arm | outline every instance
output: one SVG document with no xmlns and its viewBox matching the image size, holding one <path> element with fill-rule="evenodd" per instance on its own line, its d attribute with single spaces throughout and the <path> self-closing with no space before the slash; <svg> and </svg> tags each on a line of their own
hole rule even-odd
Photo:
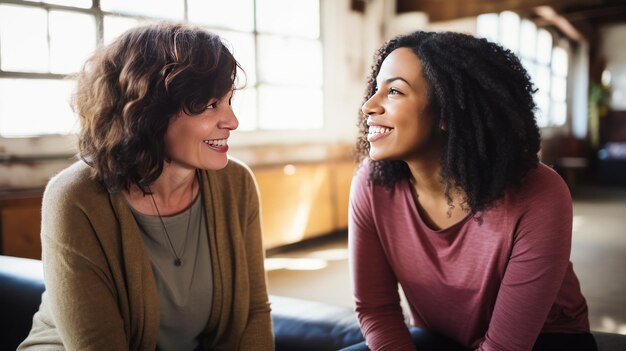
<svg viewBox="0 0 626 351">
<path fill-rule="evenodd" d="M 542 189 L 542 193 L 532 197 L 525 206 L 526 210 L 518 221 L 512 251 L 498 294 L 491 321 L 484 340 L 477 349 L 486 351 L 499 350 L 515 351 L 531 350 L 544 324 L 561 286 L 568 265 L 571 245 L 572 215 L 572 204 L 569 192 L 563 183 L 558 178 L 558 184 L 551 183 L 551 190 Z"/>
<path fill-rule="evenodd" d="M 398 282 L 388 262 L 378 237 L 374 223 L 371 202 L 367 189 L 365 166 L 363 167 L 353 179 L 351 187 L 349 215 L 349 239 L 350 261 L 356 307 L 361 329 L 371 350 L 413 351 L 415 349 L 404 321 L 398 290 Z"/>
<path fill-rule="evenodd" d="M 52 181 L 44 196 L 42 210 L 42 244 L 47 303 L 52 319 L 65 349 L 72 350 L 129 350 L 129 343 L 119 309 L 117 294 L 108 271 L 105 257 L 89 219 L 71 195 L 72 189 L 58 189 Z"/>
<path fill-rule="evenodd" d="M 250 307 L 248 323 L 241 339 L 240 350 L 274 350 L 274 345 L 272 325 L 270 314 L 270 308 L 266 284 L 266 276 L 264 266 L 264 251 L 262 243 L 258 190 L 254 178 L 250 176 L 248 185 L 249 189 L 248 204 L 250 211 L 247 221 L 247 226 L 245 235 L 246 241 L 247 258 L 250 281 Z"/>
</svg>

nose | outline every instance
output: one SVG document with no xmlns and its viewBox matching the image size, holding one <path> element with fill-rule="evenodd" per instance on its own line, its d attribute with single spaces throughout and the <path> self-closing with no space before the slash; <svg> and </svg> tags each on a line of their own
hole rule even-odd
<svg viewBox="0 0 626 351">
<path fill-rule="evenodd" d="M 378 95 L 379 94 L 375 93 L 363 104 L 361 110 L 364 115 L 372 115 L 381 114 L 384 110 L 381 104 L 379 103 L 378 99 Z"/>
<path fill-rule="evenodd" d="M 228 111 L 223 117 L 220 124 L 220 128 L 231 130 L 234 130 L 238 128 L 239 122 L 232 109 L 231 107 Z"/>
</svg>

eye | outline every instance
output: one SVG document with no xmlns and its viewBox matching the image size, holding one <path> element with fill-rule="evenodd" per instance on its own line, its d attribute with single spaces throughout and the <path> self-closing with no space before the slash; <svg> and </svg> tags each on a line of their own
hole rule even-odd
<svg viewBox="0 0 626 351">
<path fill-rule="evenodd" d="M 216 102 L 211 103 L 206 106 L 206 109 L 213 109 L 217 108 L 217 105 L 218 101 L 214 101 Z"/>
<path fill-rule="evenodd" d="M 402 94 L 397 89 L 393 88 L 389 88 L 388 93 L 388 95 L 395 95 Z"/>
</svg>

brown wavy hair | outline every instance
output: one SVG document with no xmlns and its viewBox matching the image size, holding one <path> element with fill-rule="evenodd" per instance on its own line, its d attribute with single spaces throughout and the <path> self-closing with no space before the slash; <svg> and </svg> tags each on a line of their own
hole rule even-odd
<svg viewBox="0 0 626 351">
<path fill-rule="evenodd" d="M 383 45 L 375 55 L 364 98 L 365 103 L 376 91 L 376 79 L 385 58 L 396 48 L 410 48 L 422 64 L 424 77 L 430 87 L 428 94 L 428 102 L 435 124 L 443 123 L 447 128 L 441 131 L 443 142 L 440 160 L 442 181 L 448 203 L 452 203 L 450 193 L 453 188 L 461 188 L 465 194 L 465 203 L 473 213 L 487 209 L 498 199 L 502 197 L 506 189 L 520 187 L 526 174 L 538 164 L 538 153 L 540 145 L 540 135 L 535 119 L 536 106 L 533 97 L 535 90 L 528 74 L 517 57 L 510 51 L 494 43 L 464 34 L 449 32 L 418 32 L 397 36 Z M 400 160 L 370 161 L 369 180 L 376 184 L 391 188 L 398 180 L 410 178 L 411 174 L 407 164 Z M 361 113 L 358 120 L 359 134 L 356 147 L 357 161 L 361 162 L 369 156 L 367 116 Z"/>
<path fill-rule="evenodd" d="M 110 44 L 99 48 L 76 76 L 77 86 L 72 102 L 81 124 L 79 135 L 79 156 L 91 166 L 93 177 L 102 182 L 109 191 L 128 190 L 133 183 L 143 189 L 159 177 L 166 159 L 164 138 L 171 118 L 182 110 L 190 116 L 205 111 L 209 99 L 222 97 L 235 86 L 237 69 L 241 67 L 219 37 L 201 28 L 185 24 L 160 23 L 132 28 Z"/>
</svg>

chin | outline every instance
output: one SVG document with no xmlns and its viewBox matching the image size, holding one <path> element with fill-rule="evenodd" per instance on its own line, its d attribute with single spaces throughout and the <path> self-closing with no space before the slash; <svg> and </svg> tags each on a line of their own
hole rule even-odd
<svg viewBox="0 0 626 351">
<path fill-rule="evenodd" d="M 222 169 L 226 167 L 228 163 L 228 158 L 226 157 L 222 160 L 213 160 L 210 162 L 203 165 L 202 166 L 203 169 L 208 170 L 218 170 Z"/>
<path fill-rule="evenodd" d="M 369 151 L 370 157 L 371 159 L 375 161 L 381 161 L 385 160 L 389 158 L 389 155 L 383 150 L 378 149 L 374 148 L 370 148 L 370 153 Z"/>
<path fill-rule="evenodd" d="M 376 152 L 371 149 L 370 150 L 369 155 L 371 160 L 376 161 L 380 161 L 385 159 L 384 154 L 385 153 L 377 152 Z"/>
</svg>

